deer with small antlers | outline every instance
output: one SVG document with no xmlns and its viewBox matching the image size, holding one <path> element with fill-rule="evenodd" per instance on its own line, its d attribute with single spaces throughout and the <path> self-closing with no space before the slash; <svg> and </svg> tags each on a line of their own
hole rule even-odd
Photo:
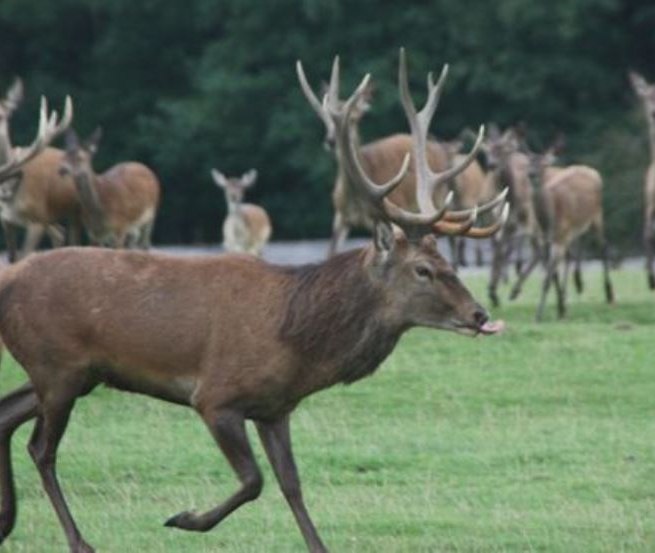
<svg viewBox="0 0 655 553">
<path fill-rule="evenodd" d="M 46 232 L 54 246 L 62 246 L 65 240 L 64 235 L 59 223 L 66 221 L 69 226 L 69 239 L 75 243 L 79 242 L 79 205 L 72 181 L 58 176 L 57 169 L 64 152 L 55 148 L 47 147 L 49 143 L 69 126 L 72 119 L 72 103 L 68 97 L 61 121 L 57 122 L 56 111 L 53 118 L 41 120 L 40 129 L 48 135 L 38 137 L 17 163 L 9 134 L 9 120 L 24 96 L 22 83 L 18 78 L 0 103 L 0 164 L 7 163 L 7 168 L 0 177 L 0 221 L 3 228 L 10 263 L 17 260 L 18 252 L 15 227 L 26 228 L 26 234 L 21 253 L 22 258 L 36 249 Z M 41 113 L 45 116 L 46 107 L 42 100 Z"/>
<path fill-rule="evenodd" d="M 253 186 L 257 178 L 257 170 L 251 169 L 239 178 L 228 178 L 214 168 L 211 173 L 215 184 L 224 191 L 228 212 L 223 224 L 223 242 L 225 250 L 229 252 L 242 252 L 257 256 L 260 256 L 264 247 L 269 240 L 272 233 L 272 226 L 267 212 L 258 205 L 243 202 L 243 197 L 246 190 Z"/>
<path fill-rule="evenodd" d="M 646 255 L 646 268 L 649 287 L 655 290 L 655 168 L 655 84 L 650 84 L 639 74 L 632 71 L 629 75 L 631 83 L 643 106 L 649 129 L 651 162 L 645 174 L 644 187 L 644 215 L 643 238 Z"/>
<path fill-rule="evenodd" d="M 87 140 L 81 142 L 73 129 L 66 132 L 66 151 L 59 168 L 60 175 L 70 175 L 74 182 L 80 202 L 83 224 L 93 244 L 120 248 L 128 246 L 148 249 L 151 244 L 151 237 L 160 197 L 160 184 L 152 170 L 139 162 L 123 162 L 115 165 L 101 174 L 96 174 L 92 166 L 93 156 L 96 154 L 102 131 L 98 128 Z"/>
<path fill-rule="evenodd" d="M 608 249 L 604 234 L 602 202 L 602 179 L 597 170 L 584 165 L 573 165 L 562 168 L 552 166 L 561 147 L 560 139 L 542 155 L 530 154 L 535 183 L 534 200 L 539 228 L 539 243 L 533 251 L 532 260 L 520 273 L 510 295 L 511 300 L 520 294 L 524 282 L 540 261 L 546 261 L 546 273 L 543 283 L 540 301 L 536 314 L 537 321 L 542 320 L 546 301 L 550 286 L 554 283 L 557 295 L 557 311 L 560 318 L 566 314 L 566 296 L 570 264 L 569 253 L 572 243 L 589 230 L 593 230 L 602 251 L 603 272 L 606 301 L 612 304 L 614 300 L 613 289 L 609 273 Z M 578 259 L 576 266 L 575 282 L 580 292 L 582 285 Z M 558 267 L 564 261 L 564 276 L 560 282 Z"/>
<path fill-rule="evenodd" d="M 329 83 L 323 102 L 319 101 L 309 84 L 301 64 L 297 64 L 297 73 L 304 95 L 325 126 L 326 134 L 324 144 L 335 153 L 337 161 L 337 172 L 332 195 L 334 209 L 333 230 L 328 256 L 333 255 L 341 249 L 351 227 L 373 228 L 374 224 L 357 188 L 351 181 L 352 177 L 344 164 L 341 153 L 334 147 L 336 142 L 334 124 L 326 110 L 325 103 L 333 103 L 339 94 L 339 81 L 340 65 L 338 55 L 333 62 Z M 359 134 L 359 122 L 365 113 L 370 109 L 371 85 L 369 81 L 357 101 L 352 107 L 351 133 L 361 155 L 360 162 L 366 172 L 374 182 L 385 182 L 392 178 L 406 155 L 412 148 L 412 137 L 407 134 L 394 134 L 361 146 Z M 407 209 L 416 209 L 416 172 L 412 162 L 409 169 L 399 184 L 390 192 L 389 199 L 397 205 Z M 449 160 L 445 149 L 436 141 L 426 140 L 427 157 L 430 169 L 434 171 L 445 171 L 449 166 Z M 440 187 L 434 191 L 441 196 L 433 200 L 441 204 L 445 199 L 447 189 Z M 479 133 L 474 150 L 476 153 L 483 136 Z M 470 154 L 461 160 L 470 162 Z"/>
<path fill-rule="evenodd" d="M 409 328 L 419 326 L 452 331 L 469 336 L 497 333 L 503 325 L 491 321 L 437 250 L 435 233 L 464 233 L 483 237 L 499 230 L 508 212 L 487 228 L 473 228 L 478 210 L 455 212 L 433 204 L 434 191 L 466 166 L 435 173 L 428 166 L 424 143 L 446 72 L 435 86 L 430 76 L 427 105 L 417 113 L 409 93 L 405 55 L 401 50 L 399 74 L 401 100 L 412 129 L 414 159 L 417 172 L 416 211 L 406 211 L 388 198 L 410 167 L 408 154 L 392 179 L 378 185 L 364 172 L 350 117 L 369 76 L 343 104 L 332 95 L 324 107 L 335 125 L 336 143 L 362 203 L 375 224 L 374 239 L 368 246 L 337 255 L 322 263 L 294 268 L 271 265 L 255 257 L 238 254 L 188 258 L 92 248 L 66 248 L 29 257 L 0 274 L 0 331 L 10 352 L 27 372 L 30 382 L 0 399 L 0 541 L 8 538 L 16 520 L 16 500 L 11 465 L 10 438 L 19 425 L 36 417 L 36 425 L 28 449 L 74 553 L 94 551 L 83 538 L 67 506 L 56 475 L 57 449 L 77 398 L 103 384 L 195 408 L 241 481 L 237 492 L 205 513 L 184 511 L 168 519 L 166 526 L 192 531 L 208 531 L 242 505 L 259 497 L 264 482 L 246 434 L 245 420 L 253 420 L 281 488 L 311 553 L 327 551 L 306 509 L 291 446 L 289 419 L 296 405 L 308 395 L 340 383 L 352 383 L 374 372 Z"/>
</svg>

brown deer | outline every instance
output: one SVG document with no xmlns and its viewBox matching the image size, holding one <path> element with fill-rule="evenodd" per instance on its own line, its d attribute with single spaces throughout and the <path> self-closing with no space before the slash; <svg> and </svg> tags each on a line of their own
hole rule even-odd
<svg viewBox="0 0 655 553">
<path fill-rule="evenodd" d="M 602 179 L 597 170 L 584 165 L 573 165 L 563 168 L 551 166 L 555 159 L 559 146 L 553 146 L 543 155 L 531 155 L 532 168 L 535 174 L 536 188 L 534 192 L 535 209 L 540 230 L 538 234 L 540 242 L 534 250 L 532 261 L 521 271 L 509 297 L 514 300 L 520 293 L 524 282 L 539 262 L 546 261 L 546 273 L 543 284 L 540 302 L 536 314 L 536 320 L 540 321 L 543 317 L 545 305 L 550 286 L 554 282 L 557 295 L 557 311 L 560 318 L 566 315 L 566 297 L 570 262 L 568 253 L 573 242 L 589 230 L 593 230 L 601 247 L 606 299 L 609 304 L 614 301 L 613 289 L 609 274 L 608 249 L 604 234 L 602 202 Z M 582 283 L 577 260 L 575 282 L 580 292 Z M 565 264 L 563 278 L 560 282 L 558 267 L 563 260 Z"/>
<path fill-rule="evenodd" d="M 29 157 L 11 171 L 6 171 L 4 176 L 0 181 L 0 219 L 5 237 L 10 262 L 14 262 L 18 257 L 16 234 L 16 227 L 26 228 L 26 236 L 23 244 L 21 256 L 27 255 L 37 247 L 46 231 L 55 247 L 64 244 L 64 235 L 59 223 L 65 221 L 69 223 L 70 238 L 72 242 L 79 242 L 79 205 L 72 181 L 60 177 L 56 171 L 64 152 L 46 145 L 65 130 L 72 120 L 72 104 L 68 98 L 62 119 L 57 125 L 55 120 L 50 121 L 50 134 Z M 13 155 L 8 123 L 15 109 L 19 106 L 23 96 L 22 82 L 17 80 L 0 103 L 0 164 L 8 162 Z"/>
<path fill-rule="evenodd" d="M 160 197 L 160 184 L 154 173 L 146 166 L 137 162 L 123 162 L 115 165 L 101 174 L 96 174 L 92 166 L 93 157 L 96 152 L 101 135 L 99 127 L 87 140 L 81 142 L 73 129 L 66 132 L 66 151 L 59 169 L 60 174 L 71 176 L 75 184 L 81 207 L 82 221 L 93 244 L 121 248 L 127 246 L 148 249 L 151 244 L 151 237 Z"/>
<path fill-rule="evenodd" d="M 227 205 L 228 212 L 223 224 L 223 242 L 225 250 L 229 252 L 242 252 L 257 256 L 260 256 L 272 233 L 272 227 L 269 216 L 264 209 L 257 205 L 243 202 L 243 197 L 246 190 L 254 185 L 257 178 L 257 171 L 252 169 L 244 174 L 239 178 L 228 178 L 214 168 L 211 173 L 215 184 L 224 191 Z"/>
<path fill-rule="evenodd" d="M 305 507 L 291 447 L 289 417 L 304 397 L 339 383 L 351 383 L 373 373 L 394 348 L 403 332 L 417 325 L 471 336 L 497 333 L 503 325 L 491 321 L 437 250 L 434 233 L 464 233 L 484 238 L 499 229 L 508 212 L 488 228 L 471 228 L 477 211 L 452 213 L 432 205 L 433 190 L 452 177 L 454 172 L 432 173 L 427 162 L 424 142 L 443 82 L 435 85 L 430 77 L 427 105 L 417 114 L 409 94 L 405 58 L 401 51 L 399 76 L 402 102 L 412 128 L 418 185 L 416 189 L 419 211 L 409 212 L 387 198 L 409 167 L 408 155 L 392 180 L 376 185 L 361 167 L 357 142 L 351 132 L 351 109 L 362 93 L 362 84 L 344 104 L 328 101 L 326 108 L 335 125 L 336 139 L 361 201 L 367 200 L 368 215 L 375 221 L 374 241 L 368 246 L 337 255 L 322 263 L 294 268 L 271 265 L 255 257 L 238 254 L 188 258 L 92 248 L 67 248 L 28 257 L 0 275 L 0 330 L 7 347 L 29 375 L 29 383 L 0 399 L 0 539 L 7 539 L 16 521 L 16 500 L 10 458 L 10 436 L 23 423 L 36 417 L 36 425 L 28 448 L 74 553 L 93 552 L 78 530 L 59 485 L 55 470 L 57 449 L 77 398 L 104 384 L 195 408 L 238 476 L 241 486 L 226 500 L 205 513 L 182 512 L 169 519 L 165 525 L 192 531 L 209 531 L 240 506 L 259 497 L 264 482 L 246 435 L 245 420 L 254 421 L 274 472 L 310 551 L 327 551 Z"/>
<path fill-rule="evenodd" d="M 343 152 L 331 147 L 335 144 L 335 129 L 333 123 L 307 81 L 302 65 L 297 63 L 297 72 L 301 87 L 308 101 L 325 125 L 326 133 L 325 144 L 334 151 L 337 161 L 337 173 L 332 195 L 334 209 L 333 230 L 328 255 L 333 255 L 341 249 L 349 233 L 351 227 L 373 228 L 374 222 L 369 215 L 368 210 L 343 163 Z M 412 137 L 407 134 L 394 134 L 360 146 L 359 123 L 361 117 L 370 109 L 371 86 L 369 81 L 357 102 L 352 108 L 352 134 L 361 156 L 360 161 L 364 169 L 374 182 L 386 182 L 394 176 L 407 153 L 412 150 Z M 414 167 L 411 163 L 409 169 L 400 183 L 390 192 L 389 199 L 397 205 L 410 210 L 416 208 L 415 197 L 416 180 Z M 446 150 L 435 141 L 429 140 L 426 144 L 428 161 L 432 171 L 444 171 L 450 166 Z M 339 81 L 340 65 L 338 55 L 334 60 L 327 92 L 325 98 L 337 98 L 339 93 Z M 464 158 L 468 161 L 476 155 L 482 138 L 481 127 L 473 151 Z M 439 188 L 434 192 L 441 196 L 433 200 L 440 204 L 445 204 L 447 189 Z"/>
<path fill-rule="evenodd" d="M 646 268 L 649 287 L 655 290 L 655 268 L 654 264 L 655 258 L 655 85 L 649 83 L 639 74 L 632 72 L 629 75 L 633 87 L 642 102 L 649 128 L 651 162 L 645 174 L 644 187 L 644 218 L 643 237 L 646 256 Z"/>
<path fill-rule="evenodd" d="M 497 290 L 501 280 L 507 273 L 507 269 L 512 253 L 516 252 L 516 267 L 518 273 L 522 268 L 522 242 L 525 237 L 529 238 L 534 252 L 539 248 L 541 230 L 537 222 L 533 201 L 532 185 L 530 177 L 531 161 L 528 155 L 520 151 L 519 133 L 512 127 L 502 133 L 495 125 L 491 125 L 489 134 L 482 146 L 485 156 L 490 186 L 498 188 L 505 187 L 508 191 L 508 200 L 511 207 L 509 219 L 502 231 L 492 237 L 492 259 L 490 279 L 488 287 L 489 298 L 495 307 L 500 303 Z"/>
</svg>

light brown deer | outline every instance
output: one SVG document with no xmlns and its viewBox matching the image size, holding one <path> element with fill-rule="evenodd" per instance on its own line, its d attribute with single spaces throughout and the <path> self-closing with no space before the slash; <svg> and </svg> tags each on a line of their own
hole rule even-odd
<svg viewBox="0 0 655 553">
<path fill-rule="evenodd" d="M 252 169 L 244 174 L 239 178 L 228 178 L 214 168 L 211 173 L 215 184 L 224 191 L 228 212 L 223 224 L 223 242 L 225 250 L 229 252 L 241 252 L 253 255 L 260 256 L 264 247 L 269 240 L 272 233 L 272 227 L 269 216 L 264 209 L 257 205 L 249 203 L 243 203 L 243 197 L 246 190 L 254 185 L 257 178 L 257 171 Z"/>
<path fill-rule="evenodd" d="M 151 244 L 151 237 L 160 198 L 160 184 L 154 173 L 146 166 L 137 162 L 123 162 L 115 165 L 101 174 L 96 174 L 92 166 L 93 157 L 96 152 L 102 131 L 98 128 L 86 141 L 81 142 L 74 131 L 69 130 L 66 135 L 66 152 L 59 169 L 61 175 L 70 175 L 75 183 L 81 207 L 83 224 L 93 244 L 120 248 L 128 246 L 148 249 Z"/>
<path fill-rule="evenodd" d="M 16 227 L 27 229 L 21 253 L 23 257 L 35 250 L 46 232 L 54 246 L 64 245 L 64 235 L 59 223 L 64 222 L 69 223 L 70 241 L 79 243 L 79 205 L 72 181 L 59 176 L 57 170 L 63 151 L 45 146 L 65 130 L 72 120 L 72 104 L 68 98 L 62 120 L 54 127 L 55 121 L 51 121 L 50 136 L 40 144 L 30 157 L 15 167 L 13 171 L 6 171 L 4 176 L 0 181 L 0 219 L 5 237 L 10 262 L 14 262 L 18 257 Z M 13 149 L 10 138 L 8 122 L 23 98 L 23 89 L 21 81 L 17 80 L 0 103 L 0 164 L 8 162 L 12 156 Z"/>
<path fill-rule="evenodd" d="M 343 163 L 343 152 L 333 148 L 335 132 L 334 124 L 325 113 L 324 107 L 309 85 L 301 64 L 297 65 L 297 72 L 301 87 L 308 101 L 325 125 L 326 133 L 325 144 L 335 151 L 337 162 L 337 172 L 332 195 L 334 210 L 332 237 L 328 254 L 330 257 L 340 250 L 349 233 L 351 227 L 373 228 L 374 222 L 368 213 L 367 208 Z M 412 137 L 407 134 L 396 134 L 376 140 L 361 146 L 359 134 L 359 120 L 370 109 L 371 86 L 369 81 L 361 96 L 352 108 L 351 133 L 361 155 L 360 161 L 364 169 L 374 182 L 386 182 L 394 176 L 403 159 L 412 150 Z M 389 199 L 397 205 L 410 210 L 416 208 L 415 192 L 416 184 L 415 170 L 411 162 L 410 167 L 405 176 L 389 195 Z M 435 141 L 429 140 L 426 144 L 428 162 L 432 171 L 445 171 L 449 166 L 449 160 L 445 149 Z M 338 56 L 334 59 L 326 98 L 338 98 L 340 65 Z M 440 188 L 434 191 L 440 196 L 433 199 L 436 203 L 444 204 L 448 188 Z M 482 128 L 478 135 L 475 147 L 464 159 L 469 160 L 477 153 L 482 137 Z"/>
<path fill-rule="evenodd" d="M 511 300 L 519 296 L 524 282 L 539 262 L 543 260 L 546 264 L 546 274 L 544 279 L 540 301 L 536 314 L 537 321 L 542 320 L 546 301 L 550 286 L 554 282 L 557 295 L 557 310 L 559 318 L 566 315 L 566 296 L 570 264 L 569 253 L 572 243 L 589 230 L 593 230 L 597 240 L 601 247 L 606 301 L 611 304 L 615 299 L 609 273 L 608 250 L 604 234 L 602 202 L 602 179 L 597 170 L 584 165 L 573 165 L 563 168 L 550 167 L 556 158 L 555 153 L 559 147 L 555 146 L 542 155 L 532 155 L 532 166 L 535 173 L 536 188 L 534 195 L 540 241 L 538 247 L 534 249 L 533 258 L 520 274 L 511 292 Z M 558 267 L 563 260 L 565 265 L 562 282 L 560 281 Z M 576 285 L 581 288 L 581 277 L 577 266 Z"/>
<path fill-rule="evenodd" d="M 643 238 L 646 255 L 646 268 L 649 287 L 655 290 L 655 161 L 655 84 L 650 84 L 639 74 L 632 72 L 629 75 L 633 87 L 642 102 L 649 129 L 651 162 L 645 174 L 644 187 L 644 215 Z"/>
<path fill-rule="evenodd" d="M 0 330 L 7 347 L 28 374 L 30 382 L 0 400 L 0 539 L 7 539 L 16 521 L 16 500 L 11 468 L 10 437 L 19 425 L 36 417 L 36 426 L 28 447 L 74 553 L 93 551 L 81 535 L 66 504 L 55 471 L 57 448 L 76 400 L 101 383 L 195 408 L 242 483 L 228 499 L 206 512 L 182 512 L 169 519 L 165 525 L 192 531 L 208 531 L 243 504 L 258 497 L 264 484 L 246 433 L 245 420 L 254 421 L 274 472 L 310 551 L 317 553 L 327 551 L 305 507 L 291 447 L 289 417 L 304 397 L 338 383 L 351 383 L 373 373 L 394 348 L 403 332 L 417 325 L 471 335 L 498 333 L 502 325 L 491 321 L 437 250 L 433 232 L 465 233 L 483 237 L 498 230 L 503 219 L 487 228 L 472 228 L 475 213 L 453 213 L 432 204 L 433 191 L 454 173 L 432 173 L 425 156 L 425 138 L 444 79 L 436 87 L 430 78 L 427 105 L 417 114 L 409 95 L 405 59 L 401 51 L 400 72 L 402 102 L 412 127 L 417 173 L 417 212 L 406 211 L 386 198 L 404 176 L 409 164 L 408 156 L 393 179 L 377 186 L 361 168 L 357 144 L 350 132 L 352 107 L 362 93 L 362 84 L 343 105 L 327 103 L 344 160 L 362 202 L 367 197 L 367 213 L 375 222 L 375 238 L 369 246 L 334 256 L 324 263 L 293 268 L 272 265 L 254 257 L 237 254 L 187 258 L 91 248 L 67 248 L 29 257 L 0 275 Z"/>
</svg>

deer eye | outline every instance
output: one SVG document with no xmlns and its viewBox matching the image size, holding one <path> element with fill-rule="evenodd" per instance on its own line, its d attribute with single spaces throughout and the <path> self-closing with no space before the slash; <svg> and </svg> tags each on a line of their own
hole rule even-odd
<svg viewBox="0 0 655 553">
<path fill-rule="evenodd" d="M 414 267 L 414 271 L 416 275 L 419 279 L 426 280 L 432 280 L 434 275 L 431 269 L 425 265 L 418 265 Z"/>
</svg>

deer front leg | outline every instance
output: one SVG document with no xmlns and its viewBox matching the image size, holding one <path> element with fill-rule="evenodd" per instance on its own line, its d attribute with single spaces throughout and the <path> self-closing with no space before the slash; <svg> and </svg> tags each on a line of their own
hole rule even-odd
<svg viewBox="0 0 655 553">
<path fill-rule="evenodd" d="M 64 246 L 65 242 L 65 234 L 64 230 L 62 226 L 57 224 L 53 224 L 46 227 L 46 232 L 50 240 L 53 247 L 58 248 Z"/>
<path fill-rule="evenodd" d="M 241 488 L 225 501 L 215 508 L 204 513 L 198 513 L 187 511 L 179 513 L 166 521 L 165 526 L 179 528 L 184 530 L 205 532 L 213 528 L 232 512 L 245 503 L 254 500 L 260 495 L 263 485 L 263 478 L 258 467 L 247 437 L 244 418 L 242 414 L 231 410 L 222 409 L 201 412 L 202 417 L 220 448 L 241 481 Z"/>
<path fill-rule="evenodd" d="M 517 280 L 512 289 L 510 295 L 510 299 L 513 300 L 517 298 L 520 294 L 524 283 L 536 266 L 541 258 L 542 258 L 541 249 L 536 240 L 537 239 L 533 239 L 532 250 L 532 257 L 528 265 L 522 269 L 518 276 Z"/>
<path fill-rule="evenodd" d="M 22 249 L 21 258 L 25 257 L 36 250 L 42 239 L 45 232 L 45 225 L 33 223 L 27 226 L 27 230 Z"/>
<path fill-rule="evenodd" d="M 279 420 L 271 422 L 256 422 L 257 427 L 262 443 L 283 493 L 291 509 L 304 538 L 310 553 L 326 553 L 327 549 L 321 540 L 304 504 L 300 482 L 292 451 L 290 434 L 289 417 L 285 417 Z"/>
<path fill-rule="evenodd" d="M 3 219 L 0 221 L 2 225 L 7 250 L 8 260 L 11 264 L 18 260 L 17 259 L 17 243 L 16 230 L 14 226 L 9 222 Z"/>
</svg>

